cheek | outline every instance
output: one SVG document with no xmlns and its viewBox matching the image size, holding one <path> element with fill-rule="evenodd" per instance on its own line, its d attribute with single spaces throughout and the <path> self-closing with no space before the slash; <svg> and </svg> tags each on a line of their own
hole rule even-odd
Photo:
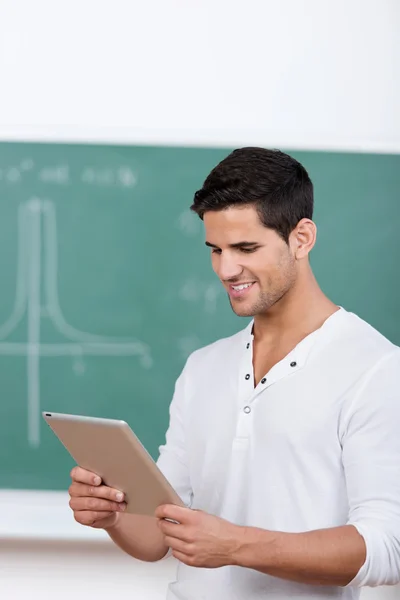
<svg viewBox="0 0 400 600">
<path fill-rule="evenodd" d="M 260 255 L 255 258 L 249 258 L 244 262 L 244 266 L 247 272 L 252 273 L 260 280 L 267 279 L 278 270 L 278 266 L 273 256 L 271 256 L 271 252 L 267 254 Z"/>
<path fill-rule="evenodd" d="M 293 267 L 287 257 L 284 256 L 280 253 L 275 253 L 272 257 L 270 252 L 268 255 L 264 255 L 258 263 L 259 265 L 258 269 L 254 268 L 254 273 L 256 273 L 261 282 L 265 282 L 270 287 L 280 287 L 281 283 L 286 281 L 292 275 Z"/>
</svg>

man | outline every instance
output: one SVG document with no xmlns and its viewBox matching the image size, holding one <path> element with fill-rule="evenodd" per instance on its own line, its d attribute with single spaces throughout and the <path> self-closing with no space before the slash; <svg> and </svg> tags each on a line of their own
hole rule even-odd
<svg viewBox="0 0 400 600">
<path fill-rule="evenodd" d="M 176 383 L 165 445 L 161 446 L 158 464 L 189 508 L 162 506 L 157 509 L 156 518 L 124 515 L 122 497 L 80 467 L 73 470 L 70 505 L 78 522 L 105 529 L 116 544 L 131 555 L 145 561 L 157 561 L 170 552 L 179 560 L 177 580 L 169 587 L 168 600 L 223 599 L 358 599 L 360 587 L 400 583 L 400 396 L 397 385 L 400 373 L 400 349 L 360 318 L 329 300 L 319 287 L 310 267 L 309 254 L 317 240 L 313 214 L 313 186 L 304 167 L 285 153 L 257 148 L 242 148 L 231 153 L 209 175 L 191 207 L 204 221 L 207 245 L 211 248 L 212 266 L 228 294 L 232 310 L 239 316 L 254 317 L 245 330 L 192 353 Z"/>
</svg>

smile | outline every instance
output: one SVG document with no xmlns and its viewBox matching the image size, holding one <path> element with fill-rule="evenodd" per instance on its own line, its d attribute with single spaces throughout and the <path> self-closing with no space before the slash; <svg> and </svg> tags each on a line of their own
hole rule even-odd
<svg viewBox="0 0 400 600">
<path fill-rule="evenodd" d="M 232 285 L 232 288 L 235 290 L 240 290 L 245 289 L 254 284 L 251 283 L 247 283 L 245 284 L 241 284 L 237 286 Z"/>
<path fill-rule="evenodd" d="M 255 284 L 255 282 L 248 282 L 250 283 L 246 283 L 235 285 L 230 285 L 229 288 L 229 293 L 231 297 L 235 298 L 239 298 L 244 297 Z"/>
</svg>

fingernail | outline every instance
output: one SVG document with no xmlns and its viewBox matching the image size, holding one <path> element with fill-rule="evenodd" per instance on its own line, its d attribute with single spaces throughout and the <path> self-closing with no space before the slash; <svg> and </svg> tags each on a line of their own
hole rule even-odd
<svg viewBox="0 0 400 600">
<path fill-rule="evenodd" d="M 122 492 L 118 492 L 116 495 L 116 497 L 117 501 L 121 502 L 123 500 L 123 496 L 124 497 Z"/>
<path fill-rule="evenodd" d="M 121 503 L 123 504 L 119 504 L 119 509 L 120 511 L 124 511 L 126 508 L 126 503 Z"/>
<path fill-rule="evenodd" d="M 95 476 L 93 480 L 94 485 L 100 485 L 101 481 L 101 478 L 99 476 Z"/>
</svg>

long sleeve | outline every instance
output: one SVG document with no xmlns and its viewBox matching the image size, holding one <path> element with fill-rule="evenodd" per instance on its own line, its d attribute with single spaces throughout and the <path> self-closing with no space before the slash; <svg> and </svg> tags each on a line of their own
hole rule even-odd
<svg viewBox="0 0 400 600">
<path fill-rule="evenodd" d="M 366 561 L 356 576 L 348 585 L 354 587 L 369 586 L 392 585 L 400 583 L 400 349 L 381 359 L 370 373 L 352 403 L 343 409 L 342 456 L 345 473 L 349 503 L 349 515 L 347 524 L 354 526 L 363 537 L 366 545 L 367 553 Z"/>
<path fill-rule="evenodd" d="M 157 465 L 186 505 L 190 506 L 192 498 L 192 491 L 190 482 L 189 469 L 185 439 L 185 423 L 184 425 L 185 405 L 187 400 L 185 387 L 186 379 L 186 366 L 176 382 L 173 398 L 171 402 L 169 411 L 170 419 L 165 443 L 159 447 L 159 457 L 157 461 Z"/>
</svg>

